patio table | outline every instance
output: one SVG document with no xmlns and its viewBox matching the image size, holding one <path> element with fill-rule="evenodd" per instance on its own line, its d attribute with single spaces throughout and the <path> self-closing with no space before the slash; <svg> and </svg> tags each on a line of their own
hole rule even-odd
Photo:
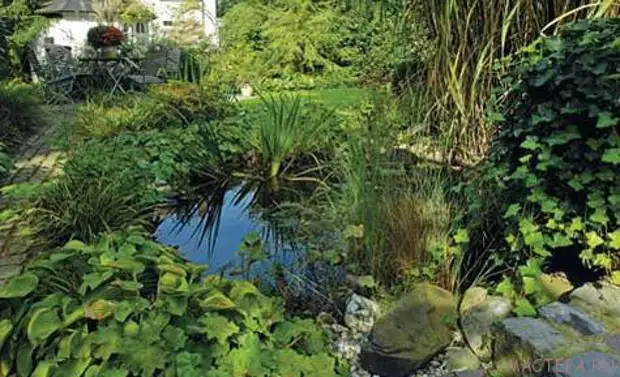
<svg viewBox="0 0 620 377">
<path fill-rule="evenodd" d="M 93 70 L 93 74 L 98 75 L 106 81 L 109 81 L 111 87 L 110 94 L 114 94 L 118 90 L 123 93 L 127 91 L 122 87 L 122 82 L 125 76 L 133 69 L 137 66 L 132 60 L 126 57 L 111 58 L 95 57 L 90 58 L 79 58 L 80 63 L 91 65 Z"/>
</svg>

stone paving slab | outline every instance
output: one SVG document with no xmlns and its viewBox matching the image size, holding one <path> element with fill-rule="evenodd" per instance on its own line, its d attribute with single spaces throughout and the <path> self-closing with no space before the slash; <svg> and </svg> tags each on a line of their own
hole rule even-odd
<svg viewBox="0 0 620 377">
<path fill-rule="evenodd" d="M 42 130 L 28 139 L 24 144 L 21 151 L 14 158 L 16 168 L 12 174 L 0 184 L 2 186 L 28 182 L 35 183 L 41 183 L 59 174 L 60 166 L 63 156 L 61 152 L 51 150 L 49 143 L 49 139 L 56 131 L 58 125 L 54 124 L 52 126 Z M 0 223 L 0 287 L 8 279 L 20 273 L 28 257 L 28 253 L 33 244 L 27 230 L 20 227 L 20 221 L 11 220 Z M 6 203 L 0 196 L 0 211 L 5 210 Z"/>
</svg>

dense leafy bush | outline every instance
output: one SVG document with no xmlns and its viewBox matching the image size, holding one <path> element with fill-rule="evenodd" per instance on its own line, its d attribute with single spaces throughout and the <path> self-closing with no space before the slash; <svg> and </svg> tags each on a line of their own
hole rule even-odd
<svg viewBox="0 0 620 377">
<path fill-rule="evenodd" d="M 188 377 L 192 376 L 231 377 L 256 376 L 323 377 L 335 376 L 335 360 L 329 356 L 323 333 L 312 321 L 286 317 L 281 299 L 264 296 L 247 281 L 228 281 L 215 276 L 201 277 L 206 267 L 184 262 L 174 251 L 151 241 L 143 235 L 134 232 L 103 235 L 93 246 L 73 240 L 49 256 L 36 261 L 28 267 L 25 273 L 9 282 L 0 292 L 0 375 L 65 377 L 83 375 L 93 377 L 126 376 L 145 376 Z"/>
<path fill-rule="evenodd" d="M 495 180 L 498 198 L 494 208 L 503 219 L 499 229 L 504 234 L 496 236 L 501 246 L 488 244 L 481 247 L 494 247 L 504 263 L 524 265 L 521 269 L 523 293 L 535 297 L 540 288 L 535 277 L 541 272 L 538 264 L 559 253 L 565 261 L 576 254 L 588 268 L 604 270 L 616 283 L 620 283 L 620 231 L 618 227 L 620 208 L 620 137 L 619 132 L 620 106 L 617 100 L 620 96 L 617 73 L 620 66 L 620 51 L 618 47 L 619 19 L 577 22 L 563 29 L 557 36 L 542 39 L 524 53 L 510 80 L 512 85 L 505 104 L 486 173 L 488 178 Z M 479 238 L 491 229 L 478 229 L 470 233 L 470 238 Z M 506 280 L 500 290 L 512 293 Z M 480 198 L 473 201 L 474 208 L 480 207 Z M 474 210 L 474 216 L 480 218 L 480 214 Z M 483 214 L 487 217 L 498 217 L 491 214 Z"/>
<path fill-rule="evenodd" d="M 123 229 L 127 226 L 139 224 L 148 225 L 152 215 L 152 206 L 163 198 L 162 186 L 173 183 L 181 185 L 189 169 L 186 157 L 198 148 L 197 126 L 189 128 L 162 131 L 154 130 L 136 134 L 126 133 L 110 139 L 89 141 L 83 146 L 65 163 L 64 174 L 60 177 L 35 198 L 34 210 L 31 215 L 38 229 L 44 236 L 55 244 L 65 242 L 72 237 L 86 242 L 95 238 L 100 232 Z"/>
<path fill-rule="evenodd" d="M 29 135 L 33 129 L 46 123 L 45 112 L 42 106 L 43 102 L 43 97 L 41 92 L 36 88 L 32 86 L 15 80 L 14 82 L 0 83 L 0 142 L 5 142 L 8 148 L 15 148 L 23 138 Z"/>
</svg>

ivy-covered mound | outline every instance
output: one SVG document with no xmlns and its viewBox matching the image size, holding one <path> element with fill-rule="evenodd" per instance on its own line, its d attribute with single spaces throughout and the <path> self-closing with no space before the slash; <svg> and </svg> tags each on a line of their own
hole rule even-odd
<svg viewBox="0 0 620 377">
<path fill-rule="evenodd" d="M 620 141 L 620 19 L 603 19 L 594 21 L 581 21 L 565 27 L 557 36 L 541 39 L 523 54 L 508 82 L 511 86 L 503 111 L 502 120 L 496 124 L 498 131 L 486 173 L 488 177 L 495 177 L 502 220 L 504 244 L 491 246 L 500 252 L 503 262 L 512 261 L 520 265 L 520 287 L 529 298 L 540 296 L 541 288 L 536 275 L 540 273 L 540 265 L 559 253 L 568 259 L 574 250 L 587 267 L 604 271 L 616 284 L 620 284 L 620 232 L 618 225 L 620 214 Z M 500 290 L 513 292 L 506 279 Z"/>
<path fill-rule="evenodd" d="M 286 319 L 281 300 L 263 295 L 247 281 L 228 281 L 216 276 L 201 277 L 205 267 L 184 262 L 173 250 L 162 246 L 137 233 L 104 234 L 94 246 L 72 241 L 49 256 L 32 263 L 25 273 L 10 281 L 0 292 L 0 376 L 16 375 L 20 377 L 127 377 L 131 376 L 204 377 L 280 376 L 284 377 L 335 376 L 335 360 L 326 353 L 327 344 L 322 333 L 311 320 Z"/>
</svg>

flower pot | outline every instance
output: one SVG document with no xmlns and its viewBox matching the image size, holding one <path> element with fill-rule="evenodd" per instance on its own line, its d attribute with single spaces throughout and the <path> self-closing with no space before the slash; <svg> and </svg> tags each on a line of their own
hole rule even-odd
<svg viewBox="0 0 620 377">
<path fill-rule="evenodd" d="M 101 57 L 104 59 L 114 59 L 118 58 L 118 50 L 117 46 L 103 46 L 101 52 Z"/>
</svg>

